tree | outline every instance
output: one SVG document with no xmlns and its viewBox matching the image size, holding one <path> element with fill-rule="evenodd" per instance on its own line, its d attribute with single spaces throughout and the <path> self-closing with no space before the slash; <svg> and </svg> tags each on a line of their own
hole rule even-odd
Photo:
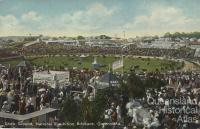
<svg viewBox="0 0 200 129">
<path fill-rule="evenodd" d="M 86 38 L 84 37 L 79 35 L 78 37 L 77 35 L 77 39 L 80 40 L 84 40 Z"/>
<path fill-rule="evenodd" d="M 155 39 L 159 39 L 159 37 L 160 36 L 156 35 L 153 37 L 155 41 Z"/>
<path fill-rule="evenodd" d="M 95 39 L 110 39 L 112 38 L 106 35 L 99 35 L 101 36 L 96 36 Z"/>
<path fill-rule="evenodd" d="M 127 84 L 126 84 L 122 81 L 120 81 L 119 92 L 121 94 L 128 94 L 128 88 Z"/>
<path fill-rule="evenodd" d="M 60 117 L 64 118 L 64 121 L 67 122 L 73 122 L 82 121 L 83 119 L 83 113 L 81 109 L 80 104 L 76 103 L 71 97 L 68 97 L 65 101 L 63 105 L 62 105 L 63 107 L 60 112 L 60 114 L 59 112 Z"/>
<path fill-rule="evenodd" d="M 129 96 L 134 97 L 143 97 L 144 93 L 145 93 L 144 86 L 142 80 L 138 77 L 136 76 L 134 72 L 132 72 L 130 76 L 129 76 L 127 80 L 127 84 L 129 95 Z"/>
<path fill-rule="evenodd" d="M 103 122 L 104 116 L 104 112 L 106 108 L 108 99 L 109 99 L 108 94 L 109 89 L 103 89 L 102 91 L 98 91 L 95 97 L 94 101 L 91 102 L 91 116 L 92 122 L 96 123 L 99 122 Z"/>
<path fill-rule="evenodd" d="M 25 36 L 24 41 L 33 41 L 37 40 L 38 37 L 34 37 L 30 36 L 32 37 L 26 37 Z"/>
<path fill-rule="evenodd" d="M 52 40 L 58 40 L 58 38 L 57 37 L 53 37 Z"/>
<path fill-rule="evenodd" d="M 89 122 L 91 122 L 91 104 L 89 100 L 87 99 L 89 98 L 83 98 L 82 105 L 81 106 L 83 113 L 84 116 L 83 117 L 84 121 Z"/>
<path fill-rule="evenodd" d="M 184 32 L 182 32 L 181 35 L 181 37 L 187 37 L 187 34 Z"/>
<path fill-rule="evenodd" d="M 173 35 L 174 38 L 181 38 L 181 33 L 177 32 L 176 31 Z"/>
<path fill-rule="evenodd" d="M 184 38 L 182 37 L 187 38 L 200 38 L 200 32 L 192 32 L 188 33 L 182 32 L 176 32 L 172 34 L 171 34 L 168 32 L 164 34 L 164 37 L 169 38 Z"/>
<path fill-rule="evenodd" d="M 168 32 L 164 34 L 164 37 L 167 38 L 171 38 L 172 34 L 169 32 Z"/>
<path fill-rule="evenodd" d="M 145 80 L 144 84 L 146 89 L 147 88 L 159 88 L 165 85 L 166 83 L 163 81 L 154 77 L 149 77 Z"/>
</svg>

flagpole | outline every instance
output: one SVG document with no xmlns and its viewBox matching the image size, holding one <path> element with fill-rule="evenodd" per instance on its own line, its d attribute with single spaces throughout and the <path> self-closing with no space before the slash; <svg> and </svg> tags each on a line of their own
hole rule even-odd
<svg viewBox="0 0 200 129">
<path fill-rule="evenodd" d="M 109 72 L 111 71 L 110 68 L 111 70 L 110 66 L 111 67 L 109 63 Z"/>
<path fill-rule="evenodd" d="M 122 61 L 122 66 L 123 64 L 122 69 L 122 73 L 121 73 L 123 77 L 124 71 L 124 65 L 123 52 L 123 46 L 122 47 L 121 51 Z M 125 44 L 125 31 L 123 31 L 124 35 L 124 40 L 122 41 L 124 41 L 123 45 Z"/>
<path fill-rule="evenodd" d="M 18 69 L 20 81 L 20 90 L 22 90 L 22 75 L 21 71 L 21 67 L 20 65 Z"/>
<path fill-rule="evenodd" d="M 122 77 L 124 73 L 124 64 L 123 53 L 122 55 Z"/>
<path fill-rule="evenodd" d="M 112 71 L 114 74 L 113 64 L 112 66 Z M 110 68 L 111 70 L 111 65 Z M 109 63 L 109 65 L 110 65 L 110 64 Z"/>
<path fill-rule="evenodd" d="M 110 66 L 111 67 L 109 63 L 109 73 L 108 71 L 109 77 L 109 87 L 111 87 L 110 78 L 111 72 L 110 68 L 111 70 Z"/>
<path fill-rule="evenodd" d="M 122 53 L 122 77 L 124 74 L 124 58 Z"/>
</svg>

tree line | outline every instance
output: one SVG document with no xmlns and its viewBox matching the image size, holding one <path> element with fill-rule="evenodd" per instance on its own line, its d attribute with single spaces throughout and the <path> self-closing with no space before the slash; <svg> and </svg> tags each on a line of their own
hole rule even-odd
<svg viewBox="0 0 200 129">
<path fill-rule="evenodd" d="M 172 33 L 168 32 L 164 34 L 164 37 L 167 38 L 198 38 L 199 40 L 200 36 L 200 32 L 191 32 L 187 33 L 183 32 L 178 32 Z"/>
</svg>

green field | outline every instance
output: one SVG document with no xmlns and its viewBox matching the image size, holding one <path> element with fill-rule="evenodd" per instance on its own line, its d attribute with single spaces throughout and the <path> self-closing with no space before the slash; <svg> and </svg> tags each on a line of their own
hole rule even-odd
<svg viewBox="0 0 200 129">
<path fill-rule="evenodd" d="M 51 69 L 61 70 L 67 67 L 67 68 L 71 68 L 76 67 L 82 69 L 82 68 L 86 68 L 91 69 L 91 63 L 93 62 L 94 58 L 93 56 L 86 57 L 82 58 L 74 56 L 51 56 L 49 57 L 29 57 L 28 60 L 32 65 L 38 66 L 42 66 L 46 67 L 47 66 Z M 129 71 L 131 67 L 138 66 L 140 67 L 136 69 L 139 71 L 149 71 L 147 72 L 159 70 L 160 71 L 166 71 L 180 69 L 182 68 L 184 64 L 181 62 L 176 62 L 168 60 L 155 58 L 144 58 L 138 57 L 140 58 L 132 57 L 124 57 L 124 71 Z M 109 68 L 109 63 L 112 67 L 112 63 L 120 59 L 120 57 L 108 56 L 99 56 L 97 57 L 97 62 L 106 66 L 99 68 L 102 70 L 107 71 Z M 1 61 L 0 63 L 4 64 L 5 65 L 11 64 L 11 66 L 14 66 L 18 64 L 23 59 L 12 59 L 14 60 Z M 122 71 L 119 69 L 115 71 Z"/>
</svg>

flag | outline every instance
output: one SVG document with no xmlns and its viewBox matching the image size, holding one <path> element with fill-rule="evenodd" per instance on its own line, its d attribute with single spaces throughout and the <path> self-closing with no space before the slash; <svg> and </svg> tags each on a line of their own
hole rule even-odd
<svg viewBox="0 0 200 129">
<path fill-rule="evenodd" d="M 113 62 L 112 67 L 113 70 L 123 67 L 123 59 L 120 59 L 120 60 Z"/>
</svg>

